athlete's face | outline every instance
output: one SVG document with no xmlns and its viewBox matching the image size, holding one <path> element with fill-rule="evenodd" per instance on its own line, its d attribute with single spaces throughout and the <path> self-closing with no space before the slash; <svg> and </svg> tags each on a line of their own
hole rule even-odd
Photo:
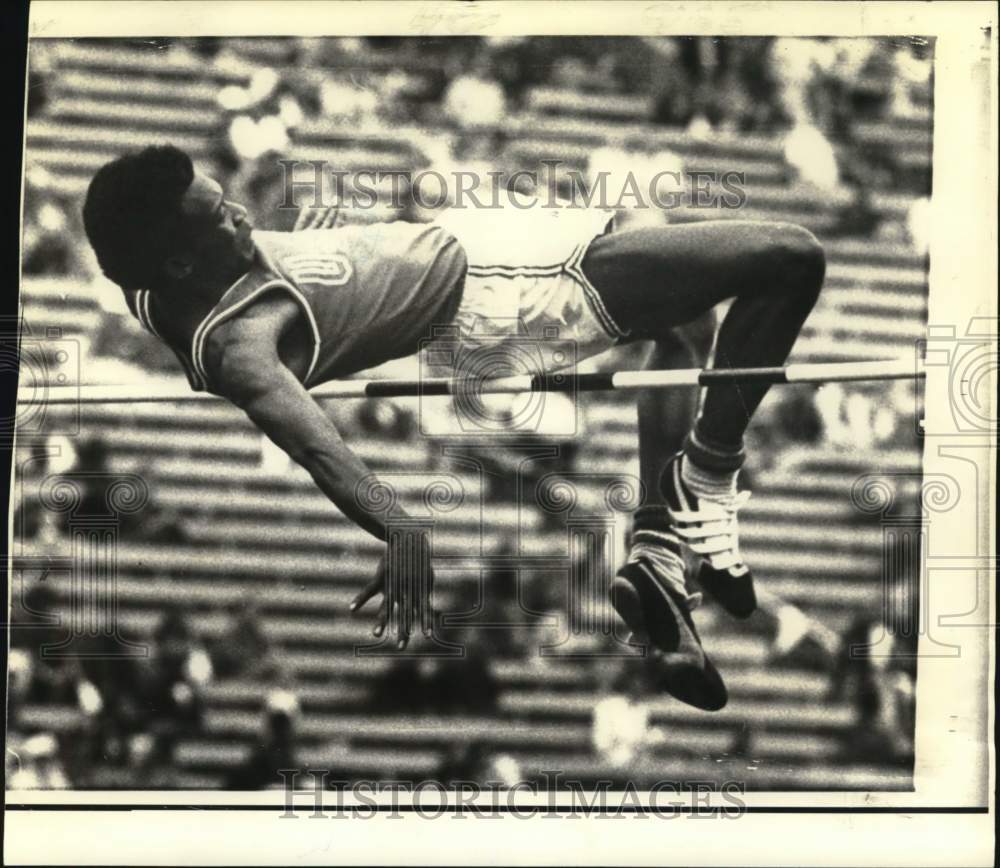
<svg viewBox="0 0 1000 868">
<path fill-rule="evenodd" d="M 221 186 L 209 176 L 197 172 L 179 204 L 187 250 L 178 259 L 197 277 L 206 278 L 217 277 L 224 280 L 243 274 L 252 262 L 254 251 L 251 226 L 245 208 L 226 199 Z"/>
</svg>

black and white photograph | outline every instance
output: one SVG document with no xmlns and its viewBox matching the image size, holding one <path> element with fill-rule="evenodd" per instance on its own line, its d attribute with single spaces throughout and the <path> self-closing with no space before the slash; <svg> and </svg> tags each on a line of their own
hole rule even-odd
<svg viewBox="0 0 1000 868">
<path fill-rule="evenodd" d="M 996 7 L 978 3 L 880 4 L 454 3 L 32 3 L 25 75 L 17 307 L 3 321 L 4 365 L 18 376 L 2 436 L 9 483 L 6 644 L 6 858 L 13 863 L 300 864 L 517 861 L 532 864 L 804 864 L 992 864 L 996 401 Z M 301 843 L 302 853 L 249 848 L 262 823 Z M 94 843 L 46 840 L 46 829 L 87 825 L 95 805 Z M 954 847 L 920 850 L 937 823 L 957 823 Z M 543 821 L 604 816 L 640 822 L 578 826 Z M 751 850 L 727 843 L 754 829 Z M 732 820 L 689 828 L 694 817 Z"/>
</svg>

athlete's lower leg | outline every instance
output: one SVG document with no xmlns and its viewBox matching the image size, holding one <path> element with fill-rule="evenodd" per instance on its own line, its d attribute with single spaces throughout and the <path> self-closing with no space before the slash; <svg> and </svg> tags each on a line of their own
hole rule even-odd
<svg viewBox="0 0 1000 868">
<path fill-rule="evenodd" d="M 646 503 L 663 503 L 662 497 L 657 491 L 659 475 L 667 460 L 681 449 L 695 419 L 699 401 L 699 389 L 695 387 L 677 388 L 641 391 L 637 400 L 640 476 L 646 488 Z M 674 329 L 652 344 L 644 365 L 645 370 L 665 370 L 707 367 L 716 329 L 716 317 L 711 310 L 690 324 Z"/>
<path fill-rule="evenodd" d="M 582 263 L 585 272 L 598 289 L 610 313 L 621 328 L 641 337 L 689 322 L 725 299 L 733 299 L 717 336 L 714 366 L 720 368 L 778 366 L 784 364 L 805 320 L 816 301 L 826 269 L 822 249 L 807 230 L 788 224 L 720 221 L 612 234 L 596 240 Z M 736 477 L 743 460 L 743 434 L 767 391 L 767 385 L 716 384 L 707 389 L 701 411 L 680 455 L 667 461 L 659 486 L 670 516 L 670 529 L 704 559 L 699 577 L 703 585 L 733 614 L 746 617 L 757 606 L 750 574 L 740 557 L 735 515 L 745 496 L 736 495 Z"/>
<path fill-rule="evenodd" d="M 782 247 L 774 252 L 775 263 L 766 292 L 741 294 L 733 301 L 718 331 L 713 368 L 740 368 L 780 366 L 785 363 L 806 319 L 814 306 L 823 282 L 825 263 L 822 250 L 812 237 L 803 231 L 787 236 Z M 742 462 L 743 436 L 757 408 L 770 387 L 765 383 L 721 383 L 707 387 L 703 404 L 685 450 L 694 461 L 707 469 L 736 470 Z"/>
<path fill-rule="evenodd" d="M 681 449 L 695 418 L 699 396 L 697 387 L 641 391 L 638 402 L 639 467 L 645 496 L 643 504 L 635 513 L 631 530 L 629 560 L 645 558 L 663 581 L 668 582 L 681 592 L 685 591 L 685 572 L 680 540 L 669 531 L 670 522 L 665 499 L 660 488 L 660 475 L 669 458 Z M 657 370 L 704 367 L 710 356 L 715 327 L 714 313 L 709 312 L 691 324 L 671 331 L 651 345 L 644 366 L 648 370 Z"/>
</svg>

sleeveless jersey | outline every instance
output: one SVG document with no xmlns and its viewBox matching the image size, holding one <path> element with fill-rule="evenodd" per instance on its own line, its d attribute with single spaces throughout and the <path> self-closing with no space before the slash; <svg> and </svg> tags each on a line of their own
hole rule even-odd
<svg viewBox="0 0 1000 868">
<path fill-rule="evenodd" d="M 467 265 L 465 252 L 452 234 L 438 225 L 394 222 L 295 232 L 254 231 L 255 255 L 252 268 L 231 287 L 180 344 L 165 339 L 162 325 L 171 312 L 147 289 L 126 293 L 130 308 L 145 327 L 170 345 L 181 362 L 195 391 L 212 390 L 210 373 L 205 366 L 205 348 L 212 331 L 268 292 L 284 292 L 297 302 L 311 334 L 311 362 L 302 382 L 309 387 L 415 353 L 424 339 L 432 337 L 432 326 L 449 323 L 459 308 Z"/>
</svg>

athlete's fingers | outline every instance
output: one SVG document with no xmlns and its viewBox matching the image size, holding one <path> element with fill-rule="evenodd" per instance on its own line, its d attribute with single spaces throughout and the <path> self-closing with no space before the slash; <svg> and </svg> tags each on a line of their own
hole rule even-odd
<svg viewBox="0 0 1000 868">
<path fill-rule="evenodd" d="M 355 612 L 362 608 L 374 597 L 383 591 L 383 586 L 384 582 L 381 569 L 378 573 L 372 580 L 362 591 L 358 593 L 349 605 L 349 611 Z"/>
<path fill-rule="evenodd" d="M 376 616 L 376 622 L 372 632 L 376 638 L 380 638 L 385 631 L 388 619 L 388 614 L 386 602 L 384 599 Z"/>
<path fill-rule="evenodd" d="M 409 642 L 409 624 L 410 620 L 408 607 L 405 605 L 397 605 L 397 621 L 396 626 L 397 650 L 404 650 Z"/>
<path fill-rule="evenodd" d="M 399 631 L 399 616 L 398 612 L 399 608 L 397 602 L 391 604 L 383 607 L 384 619 L 383 617 L 384 632 L 387 638 L 391 636 L 396 638 L 398 643 Z"/>
<path fill-rule="evenodd" d="M 397 648 L 401 650 L 405 648 L 409 638 L 409 608 L 407 598 L 406 581 L 401 583 L 404 587 L 397 587 L 391 607 L 389 631 L 396 639 Z"/>
</svg>

